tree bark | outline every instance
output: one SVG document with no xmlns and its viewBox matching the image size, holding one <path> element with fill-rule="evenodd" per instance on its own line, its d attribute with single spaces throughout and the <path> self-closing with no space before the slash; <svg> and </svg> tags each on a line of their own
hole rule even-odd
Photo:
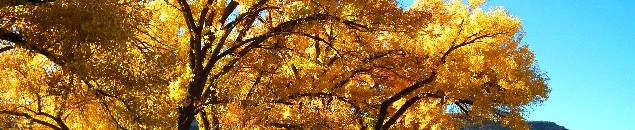
<svg viewBox="0 0 635 130">
<path fill-rule="evenodd" d="M 178 124 L 177 123 L 178 130 L 188 130 L 190 129 L 190 125 L 193 121 L 195 118 L 194 119 L 195 108 L 193 103 L 190 103 L 189 105 L 185 107 L 180 109 L 179 111 Z"/>
</svg>

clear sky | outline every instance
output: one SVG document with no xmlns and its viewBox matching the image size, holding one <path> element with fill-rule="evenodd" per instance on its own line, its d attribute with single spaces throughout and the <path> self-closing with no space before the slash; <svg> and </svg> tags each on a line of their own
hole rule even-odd
<svg viewBox="0 0 635 130">
<path fill-rule="evenodd" d="M 552 90 L 548 100 L 541 106 L 535 107 L 527 116 L 527 120 L 538 120 L 551 121 L 573 130 L 635 130 L 635 0 L 489 0 L 485 7 L 502 6 L 515 16 L 521 19 L 526 33 L 523 43 L 528 45 L 536 54 L 537 61 L 541 69 L 546 72 L 550 79 L 549 85 Z M 409 6 L 413 0 L 400 0 L 404 6 Z"/>
</svg>

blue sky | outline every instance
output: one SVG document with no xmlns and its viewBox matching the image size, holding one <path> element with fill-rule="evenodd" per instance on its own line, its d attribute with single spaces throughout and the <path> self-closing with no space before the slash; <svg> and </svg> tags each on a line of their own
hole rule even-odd
<svg viewBox="0 0 635 130">
<path fill-rule="evenodd" d="M 576 130 L 635 130 L 635 0 L 610 0 L 605 1 L 599 0 L 489 0 L 485 7 L 502 6 L 515 16 L 521 19 L 526 33 L 523 43 L 529 45 L 536 54 L 536 58 L 540 67 L 550 78 L 549 85 L 552 91 L 548 100 L 541 106 L 535 107 L 527 116 L 527 120 L 537 120 L 552 121 L 569 129 Z M 413 0 L 400 0 L 404 6 L 409 6 Z"/>
</svg>

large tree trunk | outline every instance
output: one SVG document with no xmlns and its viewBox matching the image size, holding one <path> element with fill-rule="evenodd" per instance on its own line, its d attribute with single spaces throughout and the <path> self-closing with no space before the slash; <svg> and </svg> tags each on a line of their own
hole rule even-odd
<svg viewBox="0 0 635 130">
<path fill-rule="evenodd" d="M 195 116 L 195 108 L 193 103 L 189 103 L 186 107 L 180 109 L 179 111 L 178 124 L 177 123 L 178 130 L 188 130 L 190 129 L 190 125 L 193 121 L 195 119 L 194 114 Z"/>
<path fill-rule="evenodd" d="M 187 95 L 185 100 L 187 103 L 187 105 L 179 109 L 178 126 L 177 126 L 179 130 L 188 130 L 190 129 L 190 125 L 195 119 L 195 115 L 199 114 L 198 113 L 196 108 L 197 108 L 196 102 L 201 100 L 201 97 L 203 89 L 205 85 L 205 82 L 207 78 L 207 75 L 202 73 L 196 73 L 195 71 L 195 74 L 199 74 L 194 76 L 194 80 L 188 85 L 188 92 L 187 90 L 188 95 Z M 196 70 L 198 69 L 193 69 Z"/>
</svg>

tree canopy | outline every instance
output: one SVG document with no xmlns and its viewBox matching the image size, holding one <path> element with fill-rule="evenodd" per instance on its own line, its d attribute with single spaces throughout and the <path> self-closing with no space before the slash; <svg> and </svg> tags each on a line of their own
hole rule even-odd
<svg viewBox="0 0 635 130">
<path fill-rule="evenodd" d="M 458 129 L 465 125 L 494 120 L 514 129 L 528 129 L 523 116 L 529 108 L 541 103 L 548 98 L 547 76 L 540 71 L 528 46 L 521 43 L 523 33 L 520 20 L 500 7 L 483 10 L 484 0 L 418 0 L 410 7 L 403 9 L 393 0 L 115 0 L 10 0 L 0 4 L 0 107 L 0 128 L 69 129 L 188 129 L 195 120 L 201 129 L 378 129 Z"/>
</svg>

